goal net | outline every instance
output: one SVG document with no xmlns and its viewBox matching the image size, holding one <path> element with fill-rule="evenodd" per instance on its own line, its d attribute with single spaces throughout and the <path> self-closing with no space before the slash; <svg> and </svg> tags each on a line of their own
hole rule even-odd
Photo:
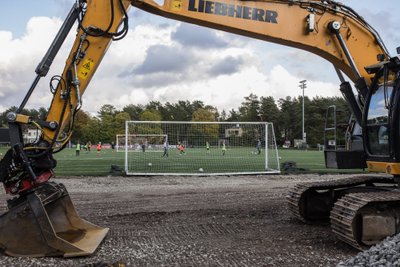
<svg viewBox="0 0 400 267">
<path fill-rule="evenodd" d="M 117 150 L 125 152 L 125 170 L 128 175 L 210 175 L 280 173 L 278 152 L 272 123 L 266 122 L 179 122 L 165 121 L 161 122 L 145 121 L 126 121 L 125 134 L 117 137 Z"/>
<path fill-rule="evenodd" d="M 116 152 L 125 152 L 126 148 L 130 152 L 159 152 L 163 150 L 163 146 L 164 140 L 167 140 L 167 135 L 163 134 L 132 134 L 125 135 L 125 134 L 116 135 Z"/>
</svg>

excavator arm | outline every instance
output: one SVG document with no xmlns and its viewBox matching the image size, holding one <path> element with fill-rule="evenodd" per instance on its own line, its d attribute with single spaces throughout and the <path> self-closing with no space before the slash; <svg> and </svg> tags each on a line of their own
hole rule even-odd
<svg viewBox="0 0 400 267">
<path fill-rule="evenodd" d="M 64 186 L 48 182 L 57 163 L 51 155 L 64 148 L 71 136 L 74 124 L 74 118 L 82 105 L 82 97 L 112 41 L 121 39 L 127 34 L 128 20 L 127 11 L 132 5 L 145 11 L 168 18 L 237 34 L 244 36 L 308 51 L 332 62 L 343 82 L 342 71 L 354 82 L 358 92 L 358 98 L 348 89 L 346 98 L 350 103 L 353 111 L 360 122 L 363 106 L 372 82 L 374 73 L 367 71 L 366 66 L 388 61 L 390 57 L 378 34 L 365 20 L 349 7 L 330 0 L 278 0 L 246 1 L 232 0 L 228 2 L 205 0 L 165 0 L 161 5 L 152 0 L 80 0 L 75 3 L 50 48 L 36 70 L 37 76 L 17 111 L 8 114 L 12 147 L 0 162 L 0 180 L 4 185 L 7 193 L 19 196 L 9 202 L 9 211 L 0 217 L 0 242 L 9 255 L 32 256 L 56 255 L 71 256 L 78 256 L 91 254 L 107 233 L 107 229 L 93 225 L 79 218 Z M 53 97 L 46 120 L 40 121 L 20 114 L 41 77 L 46 76 L 52 62 L 63 42 L 76 21 L 79 23 L 76 37 L 62 74 L 51 79 Z M 39 140 L 32 144 L 24 144 L 22 140 L 21 125 L 33 124 L 39 128 L 42 134 Z M 31 235 L 32 244 L 23 247 L 14 240 L 24 240 L 27 234 Z M 30 211 L 28 217 L 18 217 L 19 211 L 25 208 Z M 26 227 L 22 231 L 12 226 L 22 222 Z M 33 221 L 38 222 L 32 229 L 28 229 Z"/>
<path fill-rule="evenodd" d="M 57 165 L 52 155 L 64 148 L 71 136 L 74 124 L 74 117 L 81 107 L 82 103 L 82 96 L 112 41 L 121 39 L 126 35 L 128 28 L 127 12 L 131 2 L 119 0 L 107 1 L 77 1 L 71 9 L 67 17 L 45 56 L 36 69 L 37 75 L 18 109 L 7 114 L 10 132 L 11 148 L 2 159 L 0 163 L 0 180 L 4 185 L 6 193 L 18 196 L 8 200 L 8 211 L 0 216 L 0 246 L 6 254 L 13 256 L 31 256 L 35 257 L 50 256 L 78 257 L 92 254 L 102 241 L 108 232 L 108 228 L 103 228 L 86 221 L 79 217 L 64 185 L 48 181 L 53 175 L 52 169 Z M 54 59 L 67 36 L 76 22 L 78 22 L 78 29 L 76 37 L 62 74 L 51 78 L 51 90 L 53 97 L 46 120 L 42 121 L 20 114 L 40 79 L 46 75 Z M 22 127 L 34 125 L 42 132 L 40 139 L 34 143 L 24 144 L 22 137 Z"/>
</svg>

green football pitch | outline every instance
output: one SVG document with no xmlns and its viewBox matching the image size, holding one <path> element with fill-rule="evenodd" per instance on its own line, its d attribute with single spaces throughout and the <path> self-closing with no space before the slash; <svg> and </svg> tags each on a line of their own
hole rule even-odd
<svg viewBox="0 0 400 267">
<path fill-rule="evenodd" d="M 188 148 L 185 155 L 180 155 L 178 149 L 170 149 L 168 158 L 162 156 L 163 152 L 130 152 L 131 159 L 129 164 L 133 165 L 134 171 L 141 173 L 154 172 L 163 174 L 184 172 L 205 173 L 238 172 L 263 172 L 265 165 L 264 151 L 259 155 L 255 153 L 254 148 L 234 149 L 228 148 L 224 156 L 219 148 L 211 149 L 209 153 L 205 149 L 192 149 Z M 86 152 L 85 150 L 80 151 L 80 156 L 75 156 L 75 150 L 67 148 L 60 152 L 53 155 L 57 161 L 57 166 L 54 170 L 57 176 L 106 176 L 111 174 L 111 165 L 115 165 L 124 170 L 124 152 L 114 152 L 110 149 L 103 149 L 99 156 L 97 151 Z M 319 151 L 289 150 L 281 149 L 278 151 L 280 164 L 289 161 L 295 162 L 297 167 L 303 172 L 322 173 L 362 172 L 362 170 L 338 170 L 325 168 L 324 157 L 324 153 Z M 3 147 L 0 150 L 0 158 L 4 155 L 7 149 Z"/>
<path fill-rule="evenodd" d="M 201 173 L 233 173 L 263 172 L 266 166 L 265 159 L 265 153 L 258 154 L 255 148 L 248 147 L 246 148 L 227 148 L 225 152 L 217 148 L 212 148 L 208 151 L 204 148 L 187 148 L 182 155 L 176 148 L 169 149 L 168 157 L 164 156 L 162 151 L 156 152 L 129 152 L 129 169 L 134 172 L 143 173 Z M 277 169 L 278 163 L 273 164 L 272 159 L 270 159 L 273 168 Z"/>
</svg>

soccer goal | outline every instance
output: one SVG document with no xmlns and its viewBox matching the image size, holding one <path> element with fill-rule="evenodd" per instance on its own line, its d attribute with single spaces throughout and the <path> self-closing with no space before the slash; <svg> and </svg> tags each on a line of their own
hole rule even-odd
<svg viewBox="0 0 400 267">
<path fill-rule="evenodd" d="M 125 134 L 117 136 L 117 150 L 125 152 L 125 170 L 127 175 L 220 175 L 280 173 L 278 151 L 272 122 L 179 122 L 165 121 L 161 122 L 145 121 L 126 121 Z"/>
</svg>

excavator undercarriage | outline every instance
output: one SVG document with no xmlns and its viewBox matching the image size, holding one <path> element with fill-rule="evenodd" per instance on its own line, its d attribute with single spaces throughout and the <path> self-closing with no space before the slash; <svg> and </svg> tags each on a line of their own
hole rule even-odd
<svg viewBox="0 0 400 267">
<path fill-rule="evenodd" d="M 338 180 L 309 183 L 302 183 L 298 184 L 289 192 L 288 197 L 289 210 L 297 218 L 307 223 L 330 223 L 333 231 L 337 236 L 341 240 L 360 250 L 366 249 L 370 246 L 381 242 L 385 237 L 393 235 L 400 232 L 400 192 L 397 184 L 392 177 L 386 176 L 369 176 L 352 177 Z"/>
</svg>

